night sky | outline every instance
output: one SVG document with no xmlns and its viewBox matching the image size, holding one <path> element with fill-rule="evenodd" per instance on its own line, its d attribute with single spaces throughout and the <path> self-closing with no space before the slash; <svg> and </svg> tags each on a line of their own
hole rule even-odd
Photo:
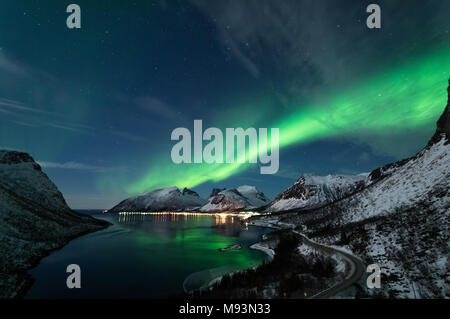
<svg viewBox="0 0 450 319">
<path fill-rule="evenodd" d="M 1 0 L 0 5 L 0 149 L 13 149 L 30 153 L 63 193 L 72 208 L 109 208 L 126 197 L 156 188 L 170 186 L 191 187 L 206 198 L 212 187 L 236 187 L 240 185 L 254 185 L 272 198 L 304 173 L 328 174 L 333 173 L 357 174 L 370 171 L 383 164 L 412 155 L 424 146 L 434 131 L 435 123 L 446 104 L 448 79 L 450 75 L 450 1 L 360 1 L 243 0 L 127 1 L 55 1 Z M 280 171 L 275 175 L 259 175 L 259 165 L 173 164 L 169 155 L 174 142 L 170 140 L 171 131 L 178 127 L 193 128 L 194 119 L 202 119 L 204 127 L 280 128 Z M 70 30 L 66 27 L 66 7 L 71 3 L 79 4 L 82 11 L 82 28 Z M 382 9 L 382 29 L 368 29 L 366 8 L 369 3 L 378 3 Z"/>
</svg>

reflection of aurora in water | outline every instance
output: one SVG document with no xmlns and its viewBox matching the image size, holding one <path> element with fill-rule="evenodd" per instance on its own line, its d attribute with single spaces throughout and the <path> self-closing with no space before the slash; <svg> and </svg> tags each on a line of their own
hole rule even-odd
<svg viewBox="0 0 450 319">
<path fill-rule="evenodd" d="M 142 298 L 163 297 L 182 292 L 184 280 L 194 273 L 209 274 L 205 277 L 196 275 L 197 282 L 202 284 L 218 271 L 207 271 L 217 269 L 231 271 L 253 267 L 261 263 L 267 256 L 261 252 L 248 247 L 261 239 L 261 235 L 270 231 L 260 227 L 250 226 L 246 228 L 238 217 L 222 214 L 124 214 L 120 215 L 102 214 L 94 217 L 108 220 L 114 224 L 110 228 L 75 239 L 62 249 L 45 258 L 37 268 L 30 272 L 37 280 L 26 297 L 69 298 L 73 297 L 86 298 Z M 65 273 L 60 271 L 72 263 L 78 263 L 83 269 L 83 279 L 86 288 L 75 291 L 68 291 L 62 283 L 66 281 Z M 223 252 L 217 249 L 240 243 L 243 249 Z"/>
</svg>

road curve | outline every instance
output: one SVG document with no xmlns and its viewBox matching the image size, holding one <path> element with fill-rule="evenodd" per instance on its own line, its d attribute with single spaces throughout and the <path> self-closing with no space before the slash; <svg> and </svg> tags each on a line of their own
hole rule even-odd
<svg viewBox="0 0 450 319">
<path fill-rule="evenodd" d="M 342 282 L 338 283 L 335 285 L 312 296 L 308 299 L 327 299 L 332 297 L 352 286 L 360 280 L 362 276 L 365 272 L 365 266 L 359 259 L 352 255 L 332 247 L 327 246 L 319 244 L 309 239 L 297 231 L 293 231 L 302 237 L 305 244 L 317 250 L 320 250 L 328 254 L 334 254 L 339 255 L 343 259 L 350 265 L 350 269 L 349 273 Z"/>
</svg>

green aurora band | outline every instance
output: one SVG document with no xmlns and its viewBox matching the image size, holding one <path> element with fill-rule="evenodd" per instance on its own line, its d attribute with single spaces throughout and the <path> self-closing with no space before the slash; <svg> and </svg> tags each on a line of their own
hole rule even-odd
<svg viewBox="0 0 450 319">
<path fill-rule="evenodd" d="M 395 67 L 368 80 L 359 82 L 358 86 L 331 95 L 317 103 L 302 107 L 292 114 L 271 126 L 279 129 L 279 149 L 297 144 L 302 144 L 325 138 L 348 137 L 390 134 L 392 132 L 404 132 L 408 130 L 420 128 L 435 122 L 446 105 L 448 79 L 450 72 L 450 48 L 442 48 L 436 52 L 425 56 L 400 63 Z M 250 164 L 190 164 L 178 165 L 166 162 L 152 167 L 144 177 L 128 186 L 125 190 L 132 195 L 156 188 L 174 186 L 191 188 L 208 181 L 218 182 L 249 168 Z M 247 156 L 258 156 L 259 152 L 267 149 L 266 145 L 260 145 L 252 149 L 247 149 Z"/>
</svg>

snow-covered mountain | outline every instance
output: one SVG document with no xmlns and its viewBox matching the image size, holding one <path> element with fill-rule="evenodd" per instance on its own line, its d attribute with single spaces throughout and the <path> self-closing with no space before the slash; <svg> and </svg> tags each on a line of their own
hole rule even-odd
<svg viewBox="0 0 450 319">
<path fill-rule="evenodd" d="M 367 264 L 377 264 L 381 269 L 381 289 L 366 291 L 372 295 L 395 298 L 450 298 L 450 292 L 450 242 L 449 238 L 450 227 L 450 88 L 449 86 L 449 101 L 437 124 L 436 132 L 426 147 L 415 156 L 383 167 L 373 171 L 369 177 L 367 186 L 358 192 L 325 206 L 301 213 L 292 212 L 276 218 L 278 223 L 287 223 L 296 225 L 313 240 L 323 243 L 342 246 L 361 258 Z"/>
<path fill-rule="evenodd" d="M 195 192 L 186 188 L 181 190 L 176 187 L 171 187 L 169 188 L 164 188 L 151 191 L 144 194 L 126 199 L 108 211 L 109 213 L 130 212 L 146 212 L 169 211 L 175 212 L 180 211 L 192 211 L 201 207 L 207 203 L 207 200 L 203 199 Z"/>
<path fill-rule="evenodd" d="M 200 211 L 205 212 L 221 212 L 228 211 L 251 210 L 268 204 L 270 201 L 266 196 L 255 187 L 244 185 L 246 186 L 241 186 L 236 189 L 220 190 L 214 189 L 207 204 L 200 208 Z"/>
<path fill-rule="evenodd" d="M 57 188 L 42 171 L 40 167 L 29 154 L 13 151 L 0 151 L 0 297 L 9 298 L 20 296 L 29 286 L 31 279 L 25 272 L 35 265 L 40 259 L 51 251 L 63 246 L 71 239 L 79 235 L 107 227 L 109 223 L 95 219 L 89 216 L 77 214 L 68 207 L 62 195 Z"/>
<path fill-rule="evenodd" d="M 276 212 L 285 211 L 293 209 L 309 209 L 319 207 L 340 199 L 357 191 L 364 187 L 367 179 L 367 174 L 355 175 L 337 175 L 319 176 L 311 174 L 304 174 L 293 185 L 280 194 L 263 209 L 267 212 Z"/>
<path fill-rule="evenodd" d="M 270 199 L 265 196 L 263 192 L 261 192 L 254 186 L 243 185 L 243 186 L 238 186 L 237 191 L 246 198 L 251 205 L 249 208 L 254 207 L 252 208 L 257 208 L 266 205 L 270 202 Z"/>
</svg>

